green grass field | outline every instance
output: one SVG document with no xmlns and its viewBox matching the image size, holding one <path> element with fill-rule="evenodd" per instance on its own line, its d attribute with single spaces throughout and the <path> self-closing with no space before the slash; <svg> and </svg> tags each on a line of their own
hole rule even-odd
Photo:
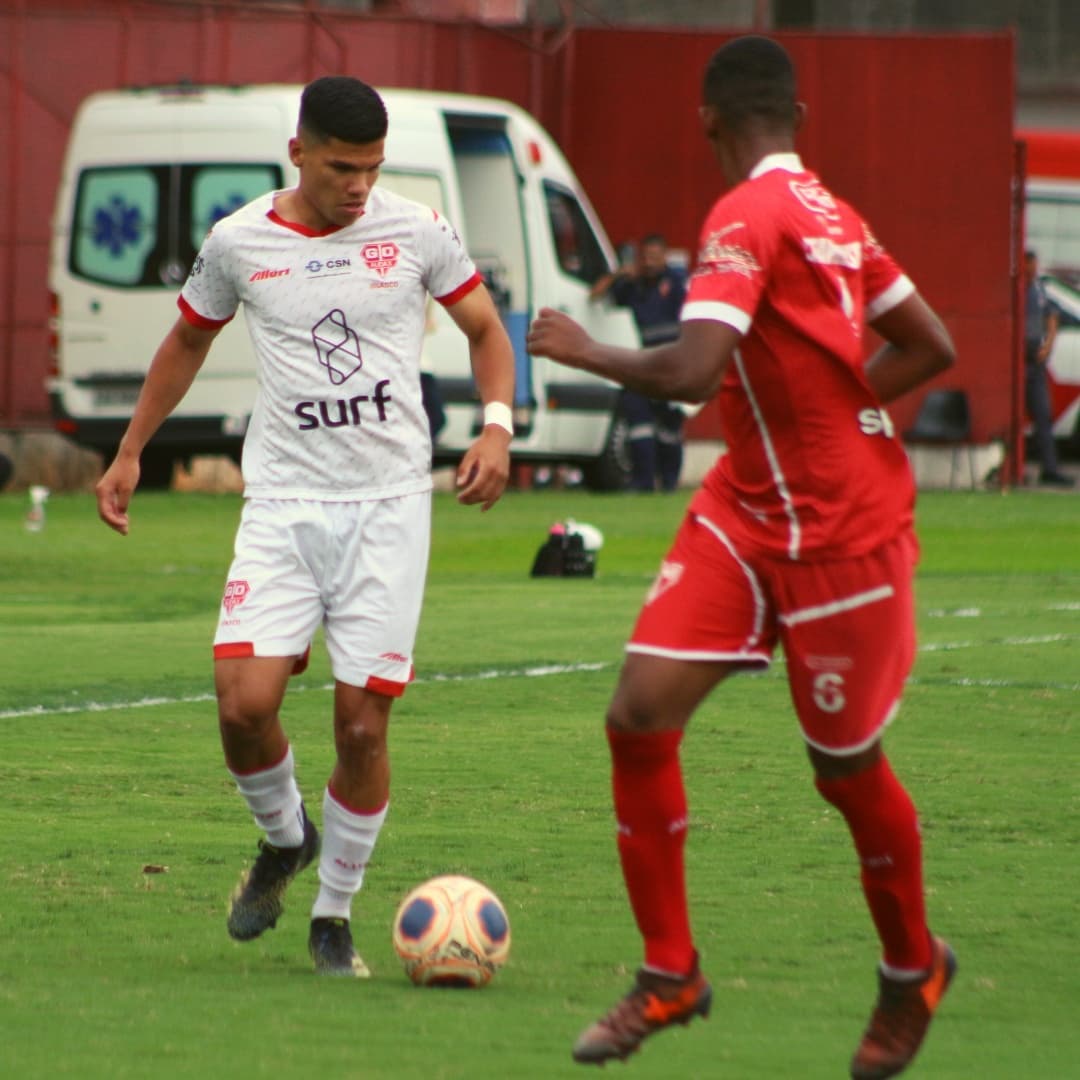
<svg viewBox="0 0 1080 1080">
<path fill-rule="evenodd" d="M 368 983 L 315 978 L 306 953 L 307 915 L 317 884 L 311 870 L 295 882 L 280 926 L 257 942 L 237 945 L 225 935 L 225 902 L 258 836 L 220 761 L 209 646 L 240 503 L 234 496 L 138 495 L 132 535 L 123 540 L 98 523 L 89 495 L 53 496 L 43 533 L 23 530 L 24 496 L 0 496 L 0 714 L 3 850 L 0 883 L 0 1077 L 546 1078 L 581 1074 L 568 1055 L 575 1034 L 625 990 L 641 953 L 617 869 L 602 718 L 632 618 L 686 503 L 686 496 L 598 497 L 574 491 L 512 494 L 486 516 L 439 495 L 417 681 L 397 707 L 391 736 L 395 778 L 390 817 L 353 916 L 358 946 L 375 973 Z M 959 952 L 959 977 L 912 1075 L 958 1080 L 1080 1077 L 1080 732 L 1080 498 L 1050 494 L 938 494 L 920 499 L 919 656 L 904 707 L 886 742 L 922 813 L 931 919 Z M 626 1074 L 644 1078 L 841 1077 L 873 1000 L 876 948 L 843 823 L 813 790 L 779 663 L 768 674 L 731 679 L 698 715 L 683 746 L 692 817 L 688 859 L 695 928 L 716 996 L 710 1020 L 650 1041 Z M 437 872 L 465 872 L 491 883 L 509 909 L 514 941 L 509 965 L 481 992 L 414 989 L 393 956 L 389 926 L 398 901 L 415 883 Z M 317 821 L 331 754 L 329 668 L 318 646 L 310 670 L 296 680 L 283 708 L 303 788 Z M 599 526 L 607 538 L 595 580 L 529 580 L 529 564 L 550 523 L 570 515 Z"/>
</svg>

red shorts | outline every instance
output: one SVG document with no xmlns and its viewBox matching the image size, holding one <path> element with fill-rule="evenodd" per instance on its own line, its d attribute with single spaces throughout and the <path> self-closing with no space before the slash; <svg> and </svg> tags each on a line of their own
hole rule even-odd
<svg viewBox="0 0 1080 1080">
<path fill-rule="evenodd" d="M 866 555 L 825 562 L 799 563 L 739 551 L 718 525 L 691 514 L 682 525 L 642 608 L 626 651 L 683 660 L 728 662 L 747 667 L 768 666 L 778 641 L 783 646 L 795 709 L 807 743 L 823 751 L 840 755 L 857 753 L 873 743 L 895 714 L 915 653 L 914 608 L 911 583 L 919 549 L 913 532 L 906 531 Z"/>
</svg>

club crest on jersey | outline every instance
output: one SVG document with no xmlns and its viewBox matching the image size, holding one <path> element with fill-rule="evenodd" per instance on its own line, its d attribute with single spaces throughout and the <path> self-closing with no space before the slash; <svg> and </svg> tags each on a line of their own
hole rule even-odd
<svg viewBox="0 0 1080 1080">
<path fill-rule="evenodd" d="M 340 385 L 363 367 L 358 335 L 348 324 L 344 313 L 339 309 L 332 309 L 312 327 L 312 337 L 319 363 L 326 369 L 332 385 Z"/>
<path fill-rule="evenodd" d="M 396 266 L 400 253 L 398 245 L 392 241 L 371 241 L 363 246 L 361 254 L 368 268 L 378 274 L 380 278 L 385 278 L 388 272 Z"/>
<path fill-rule="evenodd" d="M 686 566 L 681 563 L 666 560 L 662 563 L 658 574 L 649 590 L 645 602 L 647 606 L 657 599 L 664 593 L 678 584 L 682 577 Z"/>
<path fill-rule="evenodd" d="M 250 584 L 245 580 L 229 580 L 226 585 L 223 598 L 223 606 L 229 615 L 246 599 L 250 592 Z"/>
</svg>

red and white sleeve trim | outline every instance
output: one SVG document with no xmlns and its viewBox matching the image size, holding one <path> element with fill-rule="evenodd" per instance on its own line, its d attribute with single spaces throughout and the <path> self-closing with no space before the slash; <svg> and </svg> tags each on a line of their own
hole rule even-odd
<svg viewBox="0 0 1080 1080">
<path fill-rule="evenodd" d="M 177 304 L 185 320 L 194 327 L 207 330 L 219 329 L 229 323 L 234 316 L 219 320 L 207 318 L 198 312 L 180 295 L 177 299 Z"/>
<path fill-rule="evenodd" d="M 475 272 L 472 276 L 447 295 L 436 297 L 437 301 L 445 307 L 451 306 L 462 299 L 482 283 L 482 278 L 479 272 Z"/>
</svg>

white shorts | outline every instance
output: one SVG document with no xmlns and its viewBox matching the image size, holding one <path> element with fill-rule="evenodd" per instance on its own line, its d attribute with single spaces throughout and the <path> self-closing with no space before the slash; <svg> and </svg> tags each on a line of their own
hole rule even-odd
<svg viewBox="0 0 1080 1080">
<path fill-rule="evenodd" d="M 388 499 L 350 502 L 249 499 L 244 506 L 214 642 L 214 658 L 303 656 L 322 623 L 335 680 L 398 697 L 413 675 L 412 655 L 422 602 L 430 544 L 431 504 L 430 491 Z"/>
</svg>

